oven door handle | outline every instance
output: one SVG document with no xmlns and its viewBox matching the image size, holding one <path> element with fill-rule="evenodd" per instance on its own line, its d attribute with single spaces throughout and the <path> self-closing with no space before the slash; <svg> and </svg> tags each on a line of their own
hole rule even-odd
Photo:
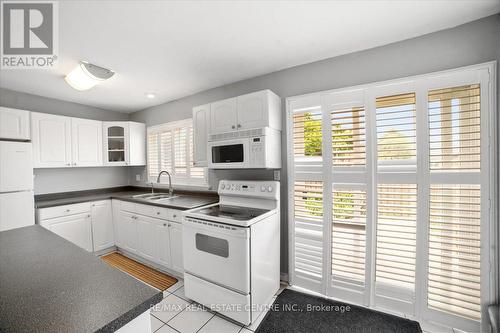
<svg viewBox="0 0 500 333">
<path fill-rule="evenodd" d="M 229 235 L 233 237 L 239 237 L 244 238 L 249 237 L 249 228 L 239 227 L 232 226 L 214 222 L 207 221 L 186 217 L 183 222 L 183 227 L 186 228 L 199 230 L 208 232 L 212 233 L 223 234 Z"/>
</svg>

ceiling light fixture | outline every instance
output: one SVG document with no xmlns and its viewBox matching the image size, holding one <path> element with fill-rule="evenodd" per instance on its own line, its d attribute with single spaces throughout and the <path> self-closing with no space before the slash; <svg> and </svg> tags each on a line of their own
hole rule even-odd
<svg viewBox="0 0 500 333">
<path fill-rule="evenodd" d="M 157 96 L 153 93 L 146 93 L 146 97 L 149 99 L 153 99 Z"/>
<path fill-rule="evenodd" d="M 110 78 L 114 75 L 114 72 L 108 69 L 94 65 L 84 61 L 80 61 L 79 65 L 75 68 L 65 77 L 65 81 L 72 87 L 77 90 L 82 91 L 90 89 L 99 83 L 106 80 Z"/>
</svg>

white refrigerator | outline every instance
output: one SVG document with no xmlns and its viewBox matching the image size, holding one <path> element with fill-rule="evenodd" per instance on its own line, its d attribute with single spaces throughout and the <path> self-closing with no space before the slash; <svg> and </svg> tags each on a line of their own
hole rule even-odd
<svg viewBox="0 0 500 333">
<path fill-rule="evenodd" d="M 35 224 L 34 214 L 33 171 L 32 144 L 28 142 L 0 141 L 0 231 L 8 230 Z"/>
</svg>

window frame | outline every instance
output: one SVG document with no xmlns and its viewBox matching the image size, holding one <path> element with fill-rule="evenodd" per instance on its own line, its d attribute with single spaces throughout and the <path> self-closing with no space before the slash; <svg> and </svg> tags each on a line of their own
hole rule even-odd
<svg viewBox="0 0 500 333">
<path fill-rule="evenodd" d="M 190 175 L 191 168 L 193 168 L 194 162 L 194 156 L 193 151 L 190 151 L 190 144 L 194 151 L 194 136 L 193 118 L 187 118 L 181 120 L 173 121 L 157 125 L 147 127 L 146 133 L 147 141 L 147 155 L 148 159 L 146 171 L 146 175 L 149 183 L 156 183 L 157 178 L 158 177 L 150 174 L 150 167 L 149 160 L 150 148 L 148 143 L 150 134 L 160 134 L 168 131 L 172 131 L 171 144 L 171 160 L 172 170 L 165 170 L 171 173 L 172 181 L 172 185 L 192 187 L 197 187 L 205 189 L 209 187 L 208 176 L 208 169 L 204 167 L 204 178 L 191 178 Z M 188 132 L 191 131 L 191 137 L 186 141 L 186 175 L 177 175 L 175 172 L 175 153 L 174 144 L 175 146 L 174 130 L 179 129 L 180 128 L 187 128 Z M 158 170 L 162 171 L 161 164 L 162 160 L 161 155 L 161 148 L 160 139 L 158 139 L 158 149 L 157 153 L 158 157 Z M 168 185 L 167 177 L 160 178 L 160 185 Z"/>
<path fill-rule="evenodd" d="M 289 225 L 288 229 L 289 249 L 289 280 L 292 285 L 299 285 L 303 282 L 293 274 L 295 269 L 293 265 L 294 255 L 293 186 L 295 181 L 310 179 L 324 182 L 325 221 L 329 218 L 328 211 L 333 177 L 341 178 L 349 183 L 358 180 L 352 171 L 330 168 L 328 141 L 323 146 L 323 163 L 312 166 L 294 164 L 293 145 L 291 134 L 293 110 L 300 106 L 304 108 L 319 104 L 323 110 L 325 96 L 336 93 L 340 94 L 358 89 L 366 89 L 368 93 L 365 107 L 367 126 L 366 132 L 367 140 L 366 152 L 367 164 L 366 178 L 368 191 L 371 198 L 367 198 L 367 205 L 377 206 L 373 199 L 376 192 L 372 185 L 384 182 L 397 183 L 409 183 L 418 181 L 417 192 L 418 201 L 417 214 L 417 229 L 417 249 L 428 250 L 427 238 L 428 222 L 420 223 L 421 216 L 429 215 L 429 203 L 421 198 L 428 198 L 431 184 L 452 184 L 457 178 L 447 172 L 431 172 L 429 162 L 429 144 L 425 142 L 428 135 L 427 93 L 431 90 L 470 84 L 472 78 L 481 83 L 481 130 L 486 137 L 481 143 L 481 173 L 463 172 L 459 184 L 470 182 L 481 184 L 482 205 L 481 217 L 486 223 L 481 224 L 481 279 L 486 280 L 482 283 L 481 304 L 498 302 L 500 288 L 495 283 L 498 279 L 499 264 L 498 241 L 498 209 L 499 205 L 497 164 L 498 160 L 498 141 L 496 72 L 497 68 L 496 61 L 432 73 L 296 96 L 286 98 L 287 125 L 287 160 L 289 196 Z M 376 131 L 373 127 L 375 115 L 371 113 L 375 110 L 375 97 L 373 93 L 377 88 L 402 86 L 415 84 L 413 90 L 416 94 L 417 160 L 414 168 L 377 165 L 376 148 Z M 430 329 L 457 327 L 464 329 L 477 330 L 477 326 L 470 325 L 470 321 L 442 313 L 436 313 L 427 309 L 427 276 L 428 254 L 426 253 L 416 259 L 417 278 L 415 282 L 415 292 L 416 296 L 414 318 L 425 324 Z M 372 255 L 373 267 L 367 266 L 367 275 L 374 272 L 374 252 L 369 253 L 375 242 L 373 221 L 376 217 L 371 208 L 367 213 L 366 258 Z M 325 275 L 320 285 L 310 289 L 327 296 L 331 281 L 331 276 Z M 324 263 L 331 263 L 329 237 L 324 237 Z M 366 306 L 386 310 L 376 306 L 372 297 L 353 301 Z M 483 331 L 488 323 L 487 313 L 483 308 L 480 326 Z M 330 223 L 324 223 L 324 235 L 329 235 L 328 227 Z M 323 139 L 328 138 L 328 129 L 323 128 Z M 331 271 L 331 267 L 324 267 L 324 273 Z M 345 300 L 342 295 L 337 294 L 336 299 Z M 323 111 L 323 118 L 328 114 Z"/>
</svg>

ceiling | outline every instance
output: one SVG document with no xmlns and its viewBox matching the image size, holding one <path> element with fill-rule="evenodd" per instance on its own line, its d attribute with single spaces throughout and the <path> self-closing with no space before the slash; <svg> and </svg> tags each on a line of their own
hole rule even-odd
<svg viewBox="0 0 500 333">
<path fill-rule="evenodd" d="M 45 70 L 1 70 L 0 87 L 122 112 L 132 112 L 190 95 L 201 91 L 294 66 L 399 41 L 462 24 L 500 11 L 500 0 L 414 1 L 172 1 L 61 1 L 59 13 L 59 65 L 57 69 Z M 81 59 L 116 71 L 116 76 L 88 91 L 78 92 L 66 84 L 62 77 L 76 66 Z M 146 92 L 154 92 L 157 96 L 153 99 L 146 98 Z"/>
</svg>

